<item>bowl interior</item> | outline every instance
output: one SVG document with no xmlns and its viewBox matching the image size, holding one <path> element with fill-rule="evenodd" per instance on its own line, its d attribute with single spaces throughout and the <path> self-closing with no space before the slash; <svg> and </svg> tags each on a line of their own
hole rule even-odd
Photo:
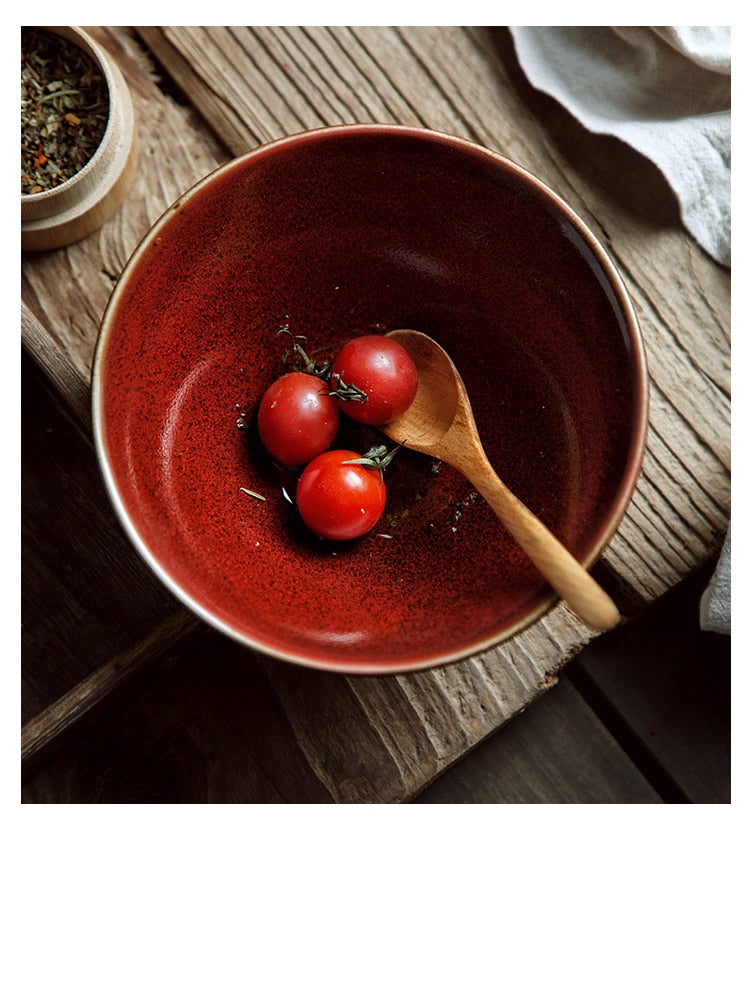
<svg viewBox="0 0 750 982">
<path fill-rule="evenodd" d="M 269 463 L 252 429 L 242 433 L 235 424 L 241 412 L 250 420 L 266 387 L 281 372 L 282 324 L 306 338 L 310 354 L 328 354 L 354 335 L 409 327 L 426 332 L 445 347 L 463 375 L 489 458 L 511 489 L 588 565 L 596 558 L 615 528 L 631 494 L 639 466 L 645 430 L 645 369 L 637 325 L 616 272 L 577 218 L 536 180 L 498 156 L 455 138 L 397 127 L 351 126 L 300 134 L 260 148 L 217 171 L 178 201 L 144 239 L 118 282 L 103 321 L 94 367 L 94 420 L 103 473 L 118 512 L 140 552 L 183 601 L 216 626 L 258 650 L 304 664 L 352 672 L 403 671 L 453 660 L 507 637 L 546 609 L 555 599 L 528 560 L 463 478 L 447 467 L 403 449 L 388 470 L 386 516 L 374 533 L 347 545 L 319 543 L 301 527 L 292 504 L 296 475 Z M 362 451 L 378 436 L 344 424 L 338 441 Z M 265 502 L 245 495 L 243 487 L 265 496 Z"/>
</svg>

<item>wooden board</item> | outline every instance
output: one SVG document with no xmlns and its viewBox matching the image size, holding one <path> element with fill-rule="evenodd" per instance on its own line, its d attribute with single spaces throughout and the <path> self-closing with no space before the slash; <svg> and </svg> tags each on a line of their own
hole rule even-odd
<svg viewBox="0 0 750 982">
<path fill-rule="evenodd" d="M 93 461 L 93 447 L 67 417 L 48 389 L 38 384 L 34 368 L 25 358 L 22 367 L 22 393 L 25 403 L 22 437 L 22 478 L 24 493 L 22 520 L 22 643 L 24 653 L 22 687 L 22 722 L 27 723 L 109 659 L 115 659 L 183 609 L 144 569 L 115 517 Z"/>
<path fill-rule="evenodd" d="M 417 798 L 417 804 L 657 804 L 663 800 L 630 759 L 564 675 L 557 687 L 441 776 Z"/>
<path fill-rule="evenodd" d="M 698 617 L 699 600 L 713 569 L 706 568 L 691 576 L 630 623 L 595 640 L 561 673 L 559 686 L 445 772 L 415 800 L 421 804 L 488 803 L 674 803 L 725 804 L 731 802 L 731 637 L 701 630 Z"/>
<path fill-rule="evenodd" d="M 569 679 L 601 718 L 606 720 L 614 736 L 669 803 L 728 803 L 732 800 L 731 667 L 732 640 L 729 636 L 700 630 L 698 604 L 714 567 L 707 567 L 692 575 L 653 606 L 644 616 L 597 640 L 567 669 Z"/>
</svg>

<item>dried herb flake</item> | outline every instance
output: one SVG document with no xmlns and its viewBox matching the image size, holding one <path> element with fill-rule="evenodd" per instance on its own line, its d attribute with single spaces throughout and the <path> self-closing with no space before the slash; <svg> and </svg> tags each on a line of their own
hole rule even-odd
<svg viewBox="0 0 750 982">
<path fill-rule="evenodd" d="M 109 99 L 106 81 L 93 59 L 75 43 L 39 28 L 23 28 L 21 48 L 21 194 L 34 194 L 56 187 L 79 172 L 91 158 L 100 144 L 106 128 L 109 110 Z"/>
</svg>

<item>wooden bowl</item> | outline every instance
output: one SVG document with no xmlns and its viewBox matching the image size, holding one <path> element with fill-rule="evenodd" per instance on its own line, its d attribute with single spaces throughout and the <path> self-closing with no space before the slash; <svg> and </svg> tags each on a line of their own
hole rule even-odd
<svg viewBox="0 0 750 982">
<path fill-rule="evenodd" d="M 127 196 L 137 169 L 138 143 L 130 92 L 119 68 L 110 55 L 79 27 L 43 27 L 46 32 L 57 35 L 77 45 L 93 59 L 106 80 L 109 99 L 109 114 L 106 129 L 96 152 L 81 170 L 58 186 L 38 193 L 21 195 L 21 243 L 23 251 L 38 251 L 54 249 L 76 242 L 99 228 L 116 210 Z"/>
<path fill-rule="evenodd" d="M 93 412 L 98 458 L 117 513 L 144 559 L 185 604 L 211 624 L 254 650 L 308 666 L 353 673 L 403 672 L 438 665 L 484 650 L 517 632 L 547 611 L 557 599 L 487 506 L 458 473 L 404 448 L 388 467 L 386 517 L 365 537 L 343 545 L 319 542 L 302 527 L 293 504 L 298 473 L 272 466 L 254 434 L 237 429 L 239 412 L 252 421 L 263 392 L 282 370 L 279 324 L 307 337 L 312 356 L 330 354 L 352 336 L 406 327 L 429 333 L 449 352 L 464 378 L 488 456 L 506 482 L 587 567 L 599 556 L 623 516 L 639 472 L 647 421 L 647 377 L 642 340 L 627 292 L 611 260 L 581 220 L 548 187 L 497 153 L 455 137 L 400 126 L 350 125 L 297 134 L 259 148 L 218 169 L 177 201 L 145 237 L 122 274 L 105 313 L 94 361 Z M 371 436 L 343 426 L 339 440 L 360 453 Z"/>
</svg>

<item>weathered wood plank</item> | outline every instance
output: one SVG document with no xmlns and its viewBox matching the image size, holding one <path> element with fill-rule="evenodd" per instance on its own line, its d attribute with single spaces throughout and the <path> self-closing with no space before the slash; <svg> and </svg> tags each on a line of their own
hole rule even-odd
<svg viewBox="0 0 750 982">
<path fill-rule="evenodd" d="M 718 804 L 731 802 L 731 664 L 732 642 L 729 636 L 702 631 L 699 622 L 699 600 L 713 570 L 713 563 L 689 577 L 657 601 L 642 617 L 635 618 L 622 628 L 594 641 L 569 668 L 569 678 L 600 716 L 608 721 L 613 734 L 628 751 L 644 773 L 653 775 L 652 780 L 667 801 Z"/>
<path fill-rule="evenodd" d="M 61 396 L 64 403 L 86 435 L 90 437 L 91 421 L 90 388 L 88 382 L 68 357 L 66 353 L 52 337 L 47 330 L 23 302 L 21 316 L 22 344 L 33 358 L 35 363 L 43 372 L 49 385 Z"/>
<path fill-rule="evenodd" d="M 564 673 L 556 688 L 442 774 L 416 800 L 421 803 L 643 803 L 683 800 L 713 803 L 729 800 L 728 639 L 702 634 L 687 613 L 703 583 L 692 582 L 664 600 L 672 610 L 648 612 L 647 619 L 596 641 L 575 663 L 575 688 Z M 285 669 L 301 700 L 312 701 L 309 729 L 323 731 L 312 760 L 292 749 L 312 741 L 298 740 L 295 720 L 278 700 L 274 664 L 252 656 L 223 639 L 206 637 L 182 648 L 183 654 L 155 686 L 112 714 L 72 749 L 64 751 L 45 773 L 26 785 L 24 800 L 91 801 L 334 801 L 316 775 L 333 766 L 341 768 L 336 747 L 344 725 L 354 738 L 339 774 L 345 800 L 380 800 L 367 749 L 374 725 L 383 744 L 388 746 L 393 772 L 403 768 L 405 757 L 432 753 L 429 743 L 412 739 L 402 746 L 403 720 L 413 709 L 374 681 L 369 692 L 354 691 L 342 701 L 333 676 L 292 667 Z M 613 724 L 612 710 L 594 698 L 594 709 L 611 729 L 605 729 L 576 689 L 592 662 L 596 683 L 616 680 L 618 725 Z M 619 731 L 624 725 L 633 731 L 625 740 Z M 265 741 L 256 739 L 261 726 L 267 729 Z M 645 749 L 633 751 L 633 739 L 640 740 Z M 653 766 L 644 761 L 644 753 L 656 757 Z M 682 785 L 676 797 L 673 774 Z M 442 707 L 431 704 L 437 721 Z M 655 687 L 653 663 L 660 663 Z M 300 785 L 295 767 L 306 775 Z M 261 771 L 272 784 L 259 781 Z"/>
<path fill-rule="evenodd" d="M 555 689 L 445 772 L 416 798 L 415 804 L 634 804 L 659 804 L 662 800 L 564 675 Z"/>
<path fill-rule="evenodd" d="M 29 721 L 22 729 L 21 740 L 22 775 L 25 781 L 61 752 L 62 747 L 74 740 L 77 734 L 92 727 L 92 719 L 112 710 L 112 705 L 122 701 L 160 662 L 191 639 L 210 630 L 208 626 L 199 621 L 186 610 L 180 609 L 157 626 L 152 635 L 108 661 Z"/>
<path fill-rule="evenodd" d="M 651 802 L 720 804 L 731 802 L 731 638 L 700 630 L 698 618 L 699 599 L 713 570 L 711 566 L 694 574 L 625 626 L 594 640 L 562 673 L 558 687 L 447 770 L 415 800 L 419 803 L 555 803 L 586 802 L 647 803 Z"/>
<path fill-rule="evenodd" d="M 69 418 L 57 399 L 40 379 L 35 364 L 23 358 L 21 376 L 23 400 L 21 472 L 23 497 L 21 521 L 22 554 L 21 584 L 22 702 L 22 723 L 26 723 L 111 658 L 115 659 L 160 626 L 162 620 L 181 610 L 181 605 L 155 580 L 134 551 L 115 516 L 97 468 L 94 450 L 84 428 Z"/>
<path fill-rule="evenodd" d="M 162 668 L 148 687 L 136 693 L 127 703 L 108 709 L 76 743 L 62 750 L 46 768 L 24 784 L 22 800 L 29 803 L 328 803 L 332 800 L 297 746 L 292 728 L 263 670 L 263 660 L 212 631 L 182 641 L 179 656 Z M 300 670 L 299 684 L 305 686 L 305 671 Z"/>
<path fill-rule="evenodd" d="M 288 665 L 254 654 L 212 632 L 183 639 L 173 663 L 156 673 L 156 679 L 120 706 L 113 697 L 71 746 L 64 746 L 46 768 L 30 775 L 24 787 L 24 802 L 152 801 L 187 802 L 395 803 L 405 801 L 484 736 L 498 693 L 487 677 L 498 668 L 485 659 L 484 673 L 463 668 L 437 684 L 432 672 L 394 680 L 341 676 Z M 518 694 L 510 683 L 503 690 L 506 708 L 516 705 Z M 66 700 L 51 709 L 56 719 L 62 718 Z M 516 684 L 526 701 L 525 685 L 520 677 Z M 137 663 L 142 652 L 134 651 L 129 661 Z M 37 731 L 27 728 L 29 746 Z M 551 682 L 539 679 L 539 693 Z"/>
<path fill-rule="evenodd" d="M 558 673 L 584 642 L 580 622 L 562 606 L 558 606 L 544 620 L 509 642 L 476 657 L 438 669 L 392 677 L 344 677 L 346 691 L 342 691 L 340 677 L 314 672 L 301 685 L 299 672 L 292 666 L 270 660 L 264 667 L 295 730 L 296 739 L 319 778 L 337 802 L 389 802 L 406 800 L 492 731 L 526 707 L 556 683 Z M 342 749 L 342 719 L 350 744 Z M 357 780 L 352 775 L 351 768 L 356 767 Z"/>
</svg>

